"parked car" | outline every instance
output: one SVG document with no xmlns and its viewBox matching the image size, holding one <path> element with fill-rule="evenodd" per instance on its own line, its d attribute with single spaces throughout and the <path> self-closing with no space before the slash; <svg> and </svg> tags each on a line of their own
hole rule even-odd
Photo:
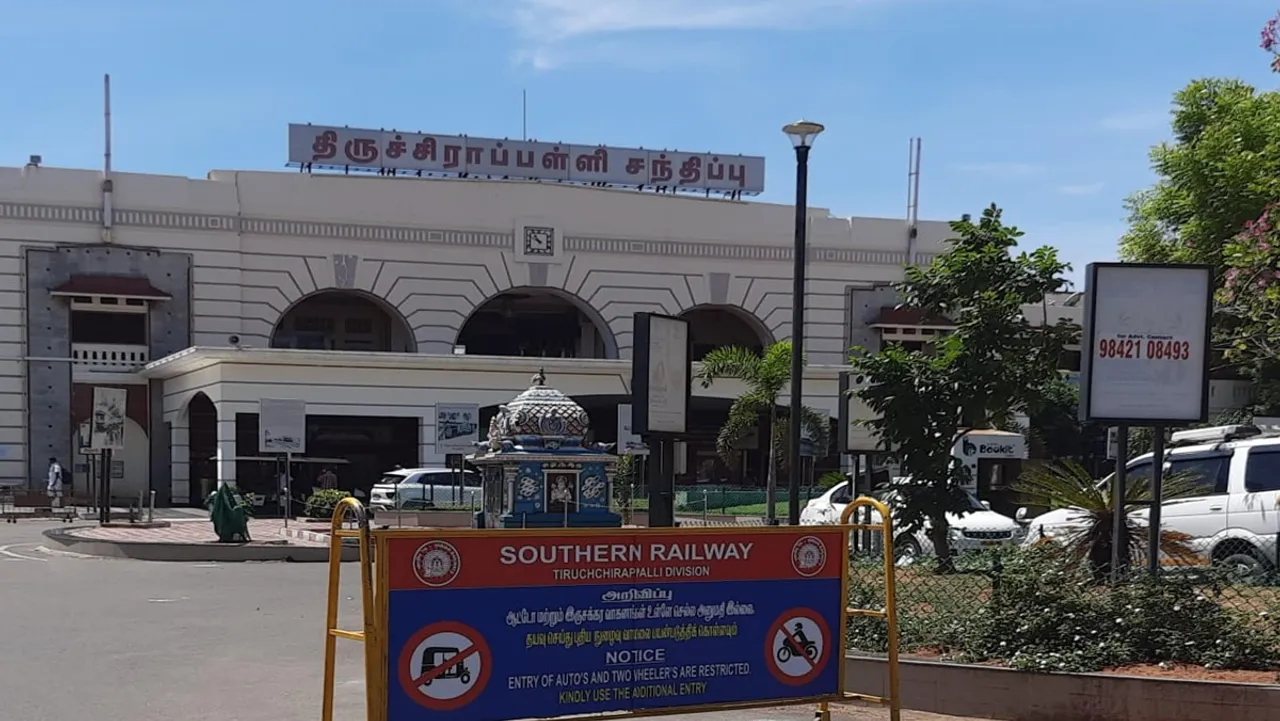
<svg viewBox="0 0 1280 721">
<path fill-rule="evenodd" d="M 965 491 L 969 502 L 969 512 L 962 514 L 948 514 L 949 544 L 954 554 L 1016 544 L 1022 541 L 1023 527 L 1012 518 L 993 511 L 973 493 Z M 837 524 L 845 508 L 854 498 L 852 483 L 847 481 L 833 487 L 821 496 L 810 501 L 801 513 L 801 524 L 809 525 Z M 934 546 L 928 535 L 928 524 L 923 528 L 912 533 L 902 532 L 894 540 L 895 553 L 899 563 L 905 565 L 917 558 L 934 555 Z M 887 503 L 892 508 L 895 504 L 895 493 L 890 490 L 873 494 L 877 499 Z M 872 510 L 871 523 L 879 522 L 879 514 Z M 895 479 L 899 484 L 903 479 Z"/>
<path fill-rule="evenodd" d="M 1204 494 L 1171 499 L 1161 504 L 1161 529 L 1186 535 L 1188 545 L 1204 563 L 1236 568 L 1248 576 L 1260 575 L 1277 568 L 1277 541 L 1280 537 L 1280 432 L 1265 432 L 1255 426 L 1233 425 L 1172 433 L 1163 467 L 1166 474 L 1184 474 L 1200 481 Z M 1068 508 L 1050 511 L 1029 520 L 1025 543 L 1062 539 L 1081 526 L 1079 510 Z M 1154 456 L 1149 453 L 1134 458 L 1126 466 L 1127 479 L 1151 478 Z M 1131 512 L 1130 517 L 1144 526 L 1149 515 L 1146 508 Z M 1100 482 L 1109 486 L 1112 476 Z"/>
<path fill-rule="evenodd" d="M 479 509 L 481 505 L 482 490 L 480 474 L 473 470 L 458 471 L 443 467 L 428 467 L 426 468 L 398 469 L 385 473 L 371 489 L 369 506 L 380 509 L 392 509 L 415 510 L 434 507 L 457 507 Z"/>
</svg>

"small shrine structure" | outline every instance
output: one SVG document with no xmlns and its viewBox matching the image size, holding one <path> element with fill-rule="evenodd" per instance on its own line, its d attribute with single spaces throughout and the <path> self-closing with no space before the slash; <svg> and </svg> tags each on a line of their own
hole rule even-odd
<svg viewBox="0 0 1280 721">
<path fill-rule="evenodd" d="M 483 471 L 483 510 L 477 514 L 476 526 L 486 528 L 620 527 L 623 519 L 609 509 L 617 457 L 609 451 L 613 444 L 585 444 L 591 422 L 585 410 L 563 393 L 547 385 L 545 373 L 540 369 L 529 388 L 500 408 L 489 424 L 488 438 L 468 460 Z"/>
</svg>

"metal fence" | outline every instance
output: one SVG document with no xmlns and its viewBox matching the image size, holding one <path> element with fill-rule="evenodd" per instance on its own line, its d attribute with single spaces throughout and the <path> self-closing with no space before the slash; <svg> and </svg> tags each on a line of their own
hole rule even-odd
<svg viewBox="0 0 1280 721">
<path fill-rule="evenodd" d="M 675 486 L 675 508 L 677 515 L 697 517 L 705 515 L 712 516 L 765 517 L 767 513 L 769 493 L 762 487 L 713 484 Z M 784 483 L 773 494 L 776 515 L 785 518 L 788 513 L 789 492 Z M 639 510 L 647 509 L 649 504 L 648 488 L 636 487 L 632 499 L 632 506 Z M 811 485 L 801 487 L 800 497 L 802 506 L 825 492 L 823 488 Z"/>
<path fill-rule="evenodd" d="M 1280 575 L 1275 536 L 1237 540 L 1163 554 L 1156 574 L 1149 573 L 1140 542 L 1135 543 L 1127 565 L 1112 577 L 1109 542 L 1094 543 L 1086 534 L 1057 539 L 993 538 L 1008 529 L 969 526 L 947 533 L 955 552 L 941 559 L 924 533 L 898 534 L 896 578 L 901 653 L 969 662 L 994 663 L 1035 671 L 1092 671 L 1127 666 L 1192 667 L 1280 671 Z M 851 550 L 850 606 L 883 608 L 884 587 L 875 539 L 859 539 L 855 532 Z M 848 626 L 849 648 L 876 653 L 887 651 L 884 624 L 852 618 Z M 898 549 L 908 538 L 914 543 L 910 549 Z"/>
</svg>

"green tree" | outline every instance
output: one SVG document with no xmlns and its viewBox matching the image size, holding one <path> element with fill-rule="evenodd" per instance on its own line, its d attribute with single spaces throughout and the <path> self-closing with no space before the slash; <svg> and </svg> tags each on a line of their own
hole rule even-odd
<svg viewBox="0 0 1280 721">
<path fill-rule="evenodd" d="M 767 416 L 772 433 L 769 452 L 766 486 L 768 496 L 767 517 L 770 523 L 776 520 L 777 469 L 782 466 L 788 439 L 789 409 L 779 405 L 783 391 L 789 386 L 792 345 L 788 340 L 771 345 L 761 354 L 736 346 L 716 348 L 704 357 L 697 377 L 704 388 L 710 387 L 716 379 L 737 378 L 745 384 L 746 390 L 732 402 L 726 422 L 722 425 L 717 438 L 717 451 L 726 462 L 736 466 L 736 448 L 743 438 L 758 429 L 761 418 Z M 829 423 L 828 415 L 804 406 L 802 422 L 817 455 L 824 455 L 828 445 Z"/>
<path fill-rule="evenodd" d="M 910 266 L 898 290 L 905 305 L 949 319 L 956 329 L 938 341 L 931 352 L 913 352 L 892 344 L 877 353 L 855 352 L 850 364 L 869 380 L 857 393 L 878 417 L 866 423 L 879 434 L 909 480 L 898 485 L 902 500 L 896 516 L 910 530 L 927 526 L 942 572 L 951 569 L 947 513 L 963 513 L 968 508 L 963 489 L 968 471 L 949 453 L 954 442 L 964 432 L 1009 424 L 1014 413 L 1032 408 L 1059 379 L 1058 363 L 1062 348 L 1076 339 L 1077 331 L 1065 322 L 1049 327 L 1033 327 L 1023 316 L 1022 307 L 1064 287 L 1067 265 L 1059 261 L 1055 250 L 1047 247 L 1014 254 L 1021 231 L 1003 224 L 1001 210 L 992 204 L 975 224 L 968 215 L 950 225 L 956 236 L 948 241 L 948 248 L 927 267 Z"/>
<path fill-rule="evenodd" d="M 1131 227 L 1120 241 L 1121 257 L 1130 262 L 1186 262 L 1220 264 L 1223 258 L 1223 244 L 1242 230 L 1246 222 L 1258 217 L 1267 204 L 1280 196 L 1280 93 L 1258 91 L 1241 81 L 1226 79 L 1196 79 L 1174 96 L 1172 114 L 1172 140 L 1155 146 L 1150 153 L 1151 166 L 1159 178 L 1153 187 L 1130 196 L 1126 203 Z"/>
</svg>

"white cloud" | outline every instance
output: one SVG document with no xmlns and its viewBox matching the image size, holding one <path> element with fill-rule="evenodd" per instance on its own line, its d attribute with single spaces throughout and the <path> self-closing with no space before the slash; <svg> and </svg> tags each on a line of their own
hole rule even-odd
<svg viewBox="0 0 1280 721">
<path fill-rule="evenodd" d="M 1059 192 L 1065 195 L 1082 196 L 1095 195 L 1101 191 L 1105 186 L 1105 182 L 1100 181 L 1084 184 L 1072 184 L 1064 185 L 1059 187 Z"/>
<path fill-rule="evenodd" d="M 539 69 L 549 69 L 566 65 L 593 62 L 653 67 L 654 63 L 640 61 L 638 57 L 654 54 L 653 46 L 633 40 L 620 47 L 618 43 L 599 40 L 611 36 L 690 31 L 788 30 L 841 22 L 849 12 L 858 8 L 891 0 L 691 0 L 510 0 L 494 8 L 505 22 L 514 26 L 522 40 L 516 59 Z M 702 50 L 680 51 L 676 63 L 701 62 L 717 55 L 702 45 Z M 668 66 L 674 62 L 664 58 L 662 64 Z M 664 43 L 663 51 L 671 49 Z"/>
<path fill-rule="evenodd" d="M 540 71 L 553 70 L 575 65 L 605 64 L 635 71 L 649 71 L 664 70 L 673 67 L 697 67 L 703 69 L 719 65 L 734 66 L 738 54 L 734 50 L 715 43 L 645 43 L 614 41 L 605 41 L 586 45 L 566 44 L 534 46 L 516 53 L 516 61 Z"/>
<path fill-rule="evenodd" d="M 1142 112 L 1120 113 L 1103 118 L 1098 124 L 1101 129 L 1111 131 L 1142 131 L 1162 128 L 1168 125 L 1171 115 L 1166 111 L 1148 111 Z"/>
<path fill-rule="evenodd" d="M 983 162 L 956 165 L 956 169 L 962 172 L 1006 177 L 1031 175 L 1041 172 L 1044 168 L 1032 164 L 1016 162 Z"/>
</svg>

